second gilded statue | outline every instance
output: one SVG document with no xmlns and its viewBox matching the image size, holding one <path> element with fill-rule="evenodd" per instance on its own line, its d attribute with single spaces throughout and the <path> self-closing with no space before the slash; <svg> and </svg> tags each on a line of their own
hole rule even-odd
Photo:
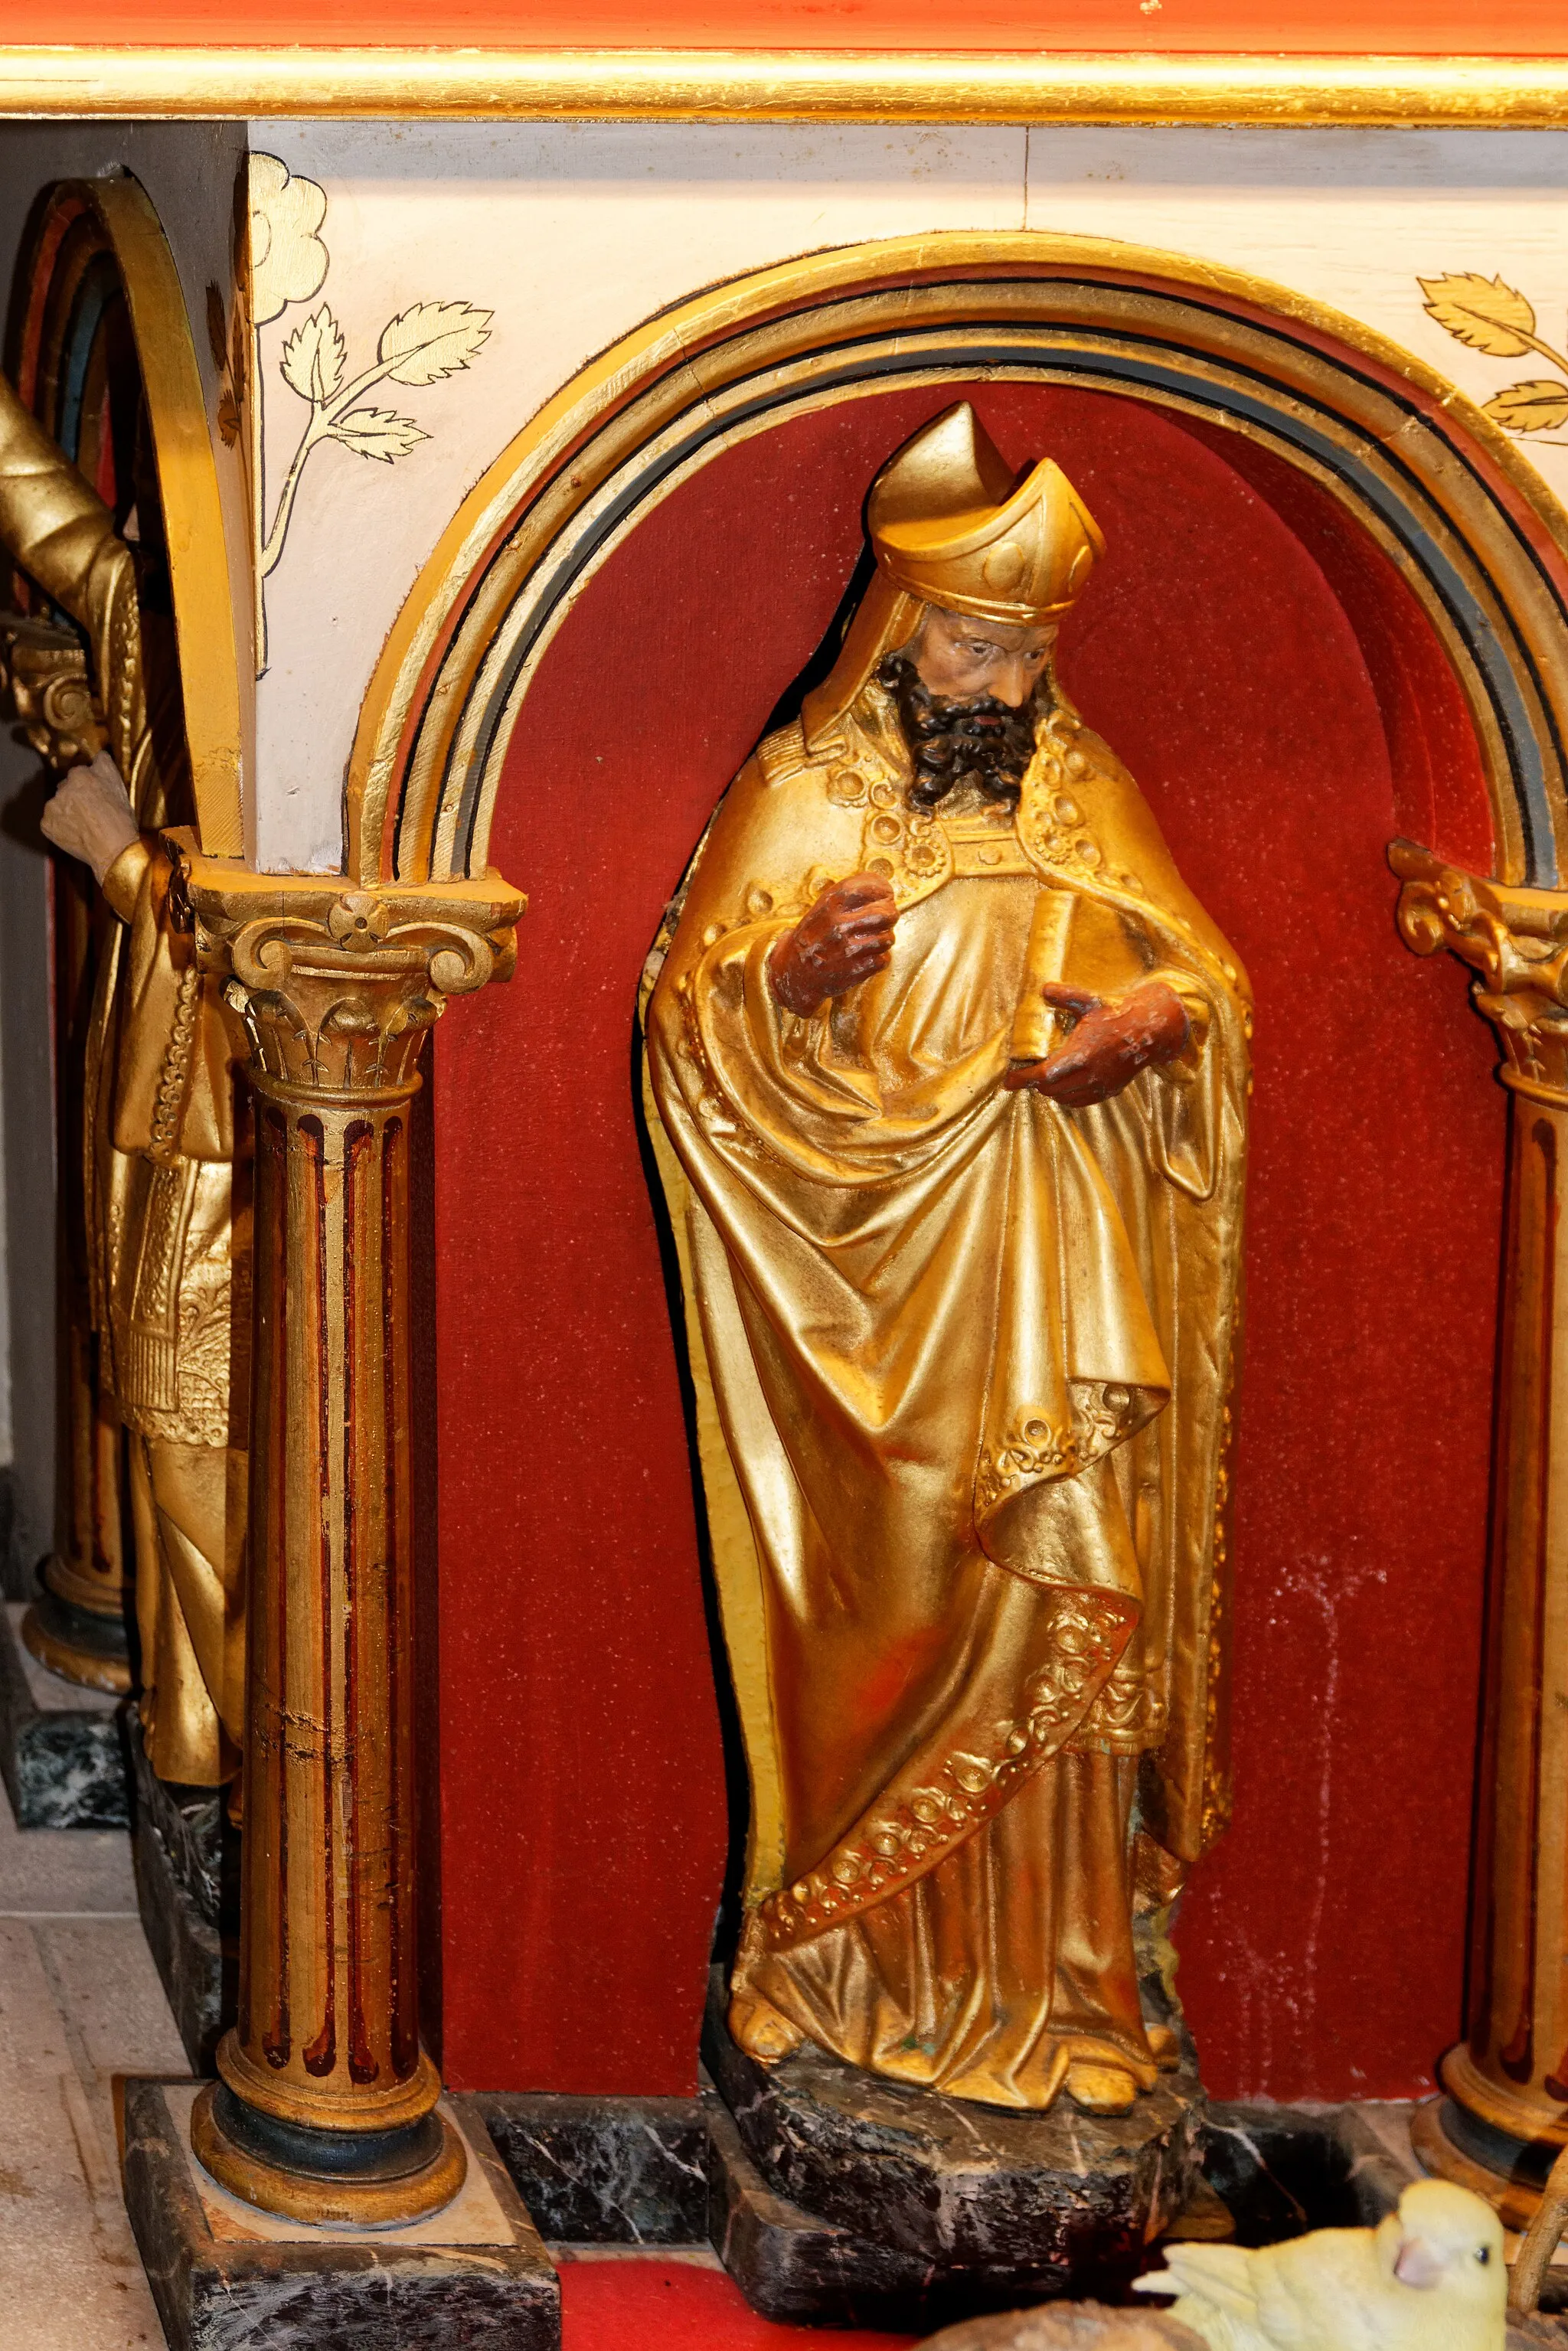
<svg viewBox="0 0 1568 2351">
<path fill-rule="evenodd" d="M 1055 681 L 1055 633 L 1105 549 L 1098 528 L 1058 465 L 1043 461 L 1016 480 L 966 404 L 940 414 L 883 467 L 867 506 L 876 570 L 826 683 L 753 756 L 719 807 L 661 937 L 645 1018 L 657 1146 L 683 1262 L 710 1529 L 754 1795 L 745 1927 L 730 1988 L 730 2033 L 764 2064 L 810 2043 L 872 2074 L 1001 2107 L 1130 2113 L 1175 2056 L 1169 2023 L 1144 2010 L 1133 1923 L 1138 1900 L 1166 1903 L 1225 1820 L 1225 1457 L 1237 1343 L 1250 1008 L 1239 960 L 1183 882 L 1138 788 Z"/>
</svg>

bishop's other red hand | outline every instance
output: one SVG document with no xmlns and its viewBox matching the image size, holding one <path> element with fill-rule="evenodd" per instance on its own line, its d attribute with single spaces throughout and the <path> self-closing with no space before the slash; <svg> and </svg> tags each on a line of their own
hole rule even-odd
<svg viewBox="0 0 1568 2351">
<path fill-rule="evenodd" d="M 1183 1050 L 1190 1039 L 1190 1023 L 1180 999 L 1164 981 L 1144 982 L 1124 996 L 1111 1000 L 1068 983 L 1044 983 L 1040 991 L 1047 1003 L 1077 1016 L 1066 1040 L 1043 1060 L 1009 1068 L 1002 1081 L 1008 1091 L 1032 1088 L 1068 1108 L 1087 1107 L 1120 1093 L 1145 1067 L 1169 1061 Z"/>
</svg>

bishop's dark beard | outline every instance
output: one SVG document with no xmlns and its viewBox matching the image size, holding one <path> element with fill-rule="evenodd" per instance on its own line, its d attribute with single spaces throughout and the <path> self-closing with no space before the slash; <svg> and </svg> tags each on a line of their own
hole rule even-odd
<svg viewBox="0 0 1568 2351">
<path fill-rule="evenodd" d="M 913 806 L 928 814 L 957 786 L 973 782 L 988 799 L 1010 808 L 1018 804 L 1022 778 L 1035 750 L 1036 699 L 1015 709 L 991 695 L 952 699 L 935 695 L 925 686 L 910 656 L 896 652 L 885 657 L 878 668 L 878 680 L 893 693 L 915 770 L 909 796 Z"/>
</svg>

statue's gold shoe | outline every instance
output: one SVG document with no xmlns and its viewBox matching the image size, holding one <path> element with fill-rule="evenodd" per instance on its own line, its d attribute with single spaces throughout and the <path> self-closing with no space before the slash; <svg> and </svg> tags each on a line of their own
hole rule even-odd
<svg viewBox="0 0 1568 2351">
<path fill-rule="evenodd" d="M 806 2036 L 768 2001 L 750 1991 L 737 1991 L 731 1998 L 727 2016 L 728 2028 L 735 2043 L 759 2064 L 770 2066 L 780 2063 L 800 2049 Z"/>
<path fill-rule="evenodd" d="M 1081 2108 L 1091 2113 L 1110 2116 L 1125 2114 L 1134 2110 L 1138 2094 L 1137 2083 L 1131 2073 L 1113 2064 L 1077 2059 L 1069 2067 L 1065 2084 L 1066 2092 Z"/>
</svg>

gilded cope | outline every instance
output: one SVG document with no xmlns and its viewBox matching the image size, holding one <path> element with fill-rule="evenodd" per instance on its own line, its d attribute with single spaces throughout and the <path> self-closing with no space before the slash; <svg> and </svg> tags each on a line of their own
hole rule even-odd
<svg viewBox="0 0 1568 2351">
<path fill-rule="evenodd" d="M 1050 657 L 1057 623 L 1103 552 L 1100 532 L 1057 465 L 1013 478 L 967 405 L 936 418 L 882 470 L 867 507 L 878 568 L 828 682 L 749 760 L 717 810 L 651 961 L 647 1064 L 686 1287 L 709 1516 L 755 1793 L 746 1928 L 731 1986 L 730 2029 L 765 2063 L 809 2040 L 880 2074 L 1003 2105 L 1126 2111 L 1174 2058 L 1171 2033 L 1142 2013 L 1132 1922 L 1139 1887 L 1166 1899 L 1224 1819 L 1224 1458 L 1236 1350 L 1249 1010 L 1238 960 L 1182 882 L 1136 785 L 1057 687 Z"/>
</svg>

